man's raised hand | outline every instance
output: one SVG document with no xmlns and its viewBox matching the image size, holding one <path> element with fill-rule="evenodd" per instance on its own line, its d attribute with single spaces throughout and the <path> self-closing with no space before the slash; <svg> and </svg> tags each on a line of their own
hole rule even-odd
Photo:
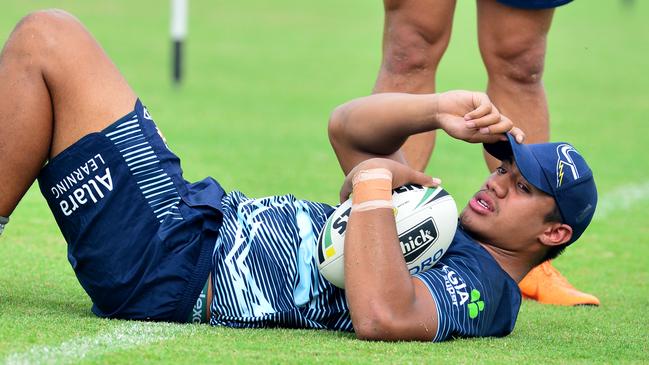
<svg viewBox="0 0 649 365">
<path fill-rule="evenodd" d="M 520 144 L 526 136 L 520 129 L 515 127 L 510 119 L 502 115 L 486 94 L 479 92 L 474 92 L 458 90 L 438 94 L 437 119 L 441 127 L 452 137 L 473 143 L 491 143 L 506 139 L 505 133 L 510 132 Z"/>
</svg>

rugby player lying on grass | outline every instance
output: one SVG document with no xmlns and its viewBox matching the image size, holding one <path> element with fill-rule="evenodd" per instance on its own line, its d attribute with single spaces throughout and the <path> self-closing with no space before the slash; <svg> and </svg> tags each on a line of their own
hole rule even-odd
<svg viewBox="0 0 649 365">
<path fill-rule="evenodd" d="M 345 252 L 346 292 L 333 286 L 319 274 L 314 254 L 317 234 L 333 207 L 284 195 L 253 200 L 236 191 L 226 194 L 212 177 L 192 184 L 183 180 L 179 160 L 167 147 L 148 112 L 97 43 L 73 17 L 59 10 L 30 13 L 15 27 L 0 56 L 0 147 L 3 157 L 3 172 L 0 176 L 0 215 L 7 218 L 36 178 L 68 245 L 68 258 L 80 283 L 93 301 L 92 312 L 102 317 L 182 322 L 199 321 L 234 327 L 273 327 L 320 328 L 354 331 L 360 339 L 441 341 L 456 336 L 501 336 L 512 332 L 521 300 L 516 283 L 531 267 L 553 256 L 580 236 L 593 215 L 597 197 L 591 173 L 581 156 L 567 144 L 520 145 L 523 134 L 499 113 L 484 94 L 460 91 L 428 95 L 382 94 L 356 99 L 335 109 L 330 120 L 330 139 L 346 177 L 340 194 L 343 199 L 352 191 L 381 198 L 378 204 L 357 202 L 349 218 Z M 456 139 L 484 143 L 490 153 L 504 161 L 463 210 L 457 232 L 449 251 L 432 270 L 410 277 L 397 241 L 392 211 L 379 191 L 409 183 L 433 186 L 437 181 L 404 165 L 399 148 L 408 135 L 441 128 Z M 352 180 L 370 170 L 386 177 L 369 184 L 352 185 Z M 210 312 L 200 313 L 208 301 Z"/>
</svg>

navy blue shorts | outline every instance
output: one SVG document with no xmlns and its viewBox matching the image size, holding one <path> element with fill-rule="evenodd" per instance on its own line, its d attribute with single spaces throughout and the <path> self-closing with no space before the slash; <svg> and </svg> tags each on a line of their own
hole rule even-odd
<svg viewBox="0 0 649 365">
<path fill-rule="evenodd" d="M 42 170 L 38 179 L 40 188 L 68 245 L 68 258 L 80 283 L 93 301 L 93 313 L 103 317 L 158 320 L 182 322 L 187 321 L 198 296 L 206 282 L 211 264 L 212 253 L 222 219 L 221 200 L 224 193 L 220 185 L 210 178 L 191 184 L 184 180 L 178 157 L 169 150 L 145 107 L 138 100 L 133 111 L 101 132 L 87 135 L 51 160 Z"/>
<path fill-rule="evenodd" d="M 508 6 L 517 8 L 526 9 L 545 9 L 554 8 L 559 6 L 564 5 L 572 1 L 573 0 L 497 0 L 498 2 Z"/>
</svg>

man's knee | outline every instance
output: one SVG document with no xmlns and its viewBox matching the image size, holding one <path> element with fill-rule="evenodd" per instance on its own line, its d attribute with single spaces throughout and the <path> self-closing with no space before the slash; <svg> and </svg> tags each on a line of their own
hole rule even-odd
<svg viewBox="0 0 649 365">
<path fill-rule="evenodd" d="M 71 32 L 79 32 L 84 31 L 83 27 L 75 17 L 65 11 L 57 9 L 49 9 L 32 12 L 21 19 L 16 26 L 12 34 L 12 43 L 19 43 L 11 45 L 33 48 L 34 51 L 50 51 L 57 48 L 64 37 L 68 37 Z"/>
<path fill-rule="evenodd" d="M 434 72 L 440 60 L 448 45 L 450 37 L 452 24 L 453 6 L 423 2 L 400 0 L 384 0 L 385 10 L 384 49 L 383 66 L 384 70 L 394 74 L 410 74 L 425 71 Z"/>
<path fill-rule="evenodd" d="M 401 24 L 395 26 L 391 29 L 386 31 L 384 42 L 384 57 L 383 64 L 387 71 L 396 74 L 409 74 L 427 70 L 434 71 L 447 47 L 449 42 L 450 34 L 450 30 L 442 29 L 438 30 L 428 29 L 409 24 Z"/>
<path fill-rule="evenodd" d="M 533 85 L 541 83 L 544 68 L 545 58 L 545 40 L 537 42 L 503 42 L 499 45 L 483 51 L 483 58 L 490 80 L 504 80 L 524 85 Z"/>
</svg>

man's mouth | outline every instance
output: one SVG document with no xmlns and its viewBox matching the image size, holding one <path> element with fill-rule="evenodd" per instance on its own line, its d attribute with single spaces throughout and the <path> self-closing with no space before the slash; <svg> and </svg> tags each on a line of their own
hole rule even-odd
<svg viewBox="0 0 649 365">
<path fill-rule="evenodd" d="M 493 202 L 487 195 L 484 191 L 480 191 L 470 200 L 469 205 L 475 213 L 484 214 L 488 214 L 494 211 Z"/>
</svg>

